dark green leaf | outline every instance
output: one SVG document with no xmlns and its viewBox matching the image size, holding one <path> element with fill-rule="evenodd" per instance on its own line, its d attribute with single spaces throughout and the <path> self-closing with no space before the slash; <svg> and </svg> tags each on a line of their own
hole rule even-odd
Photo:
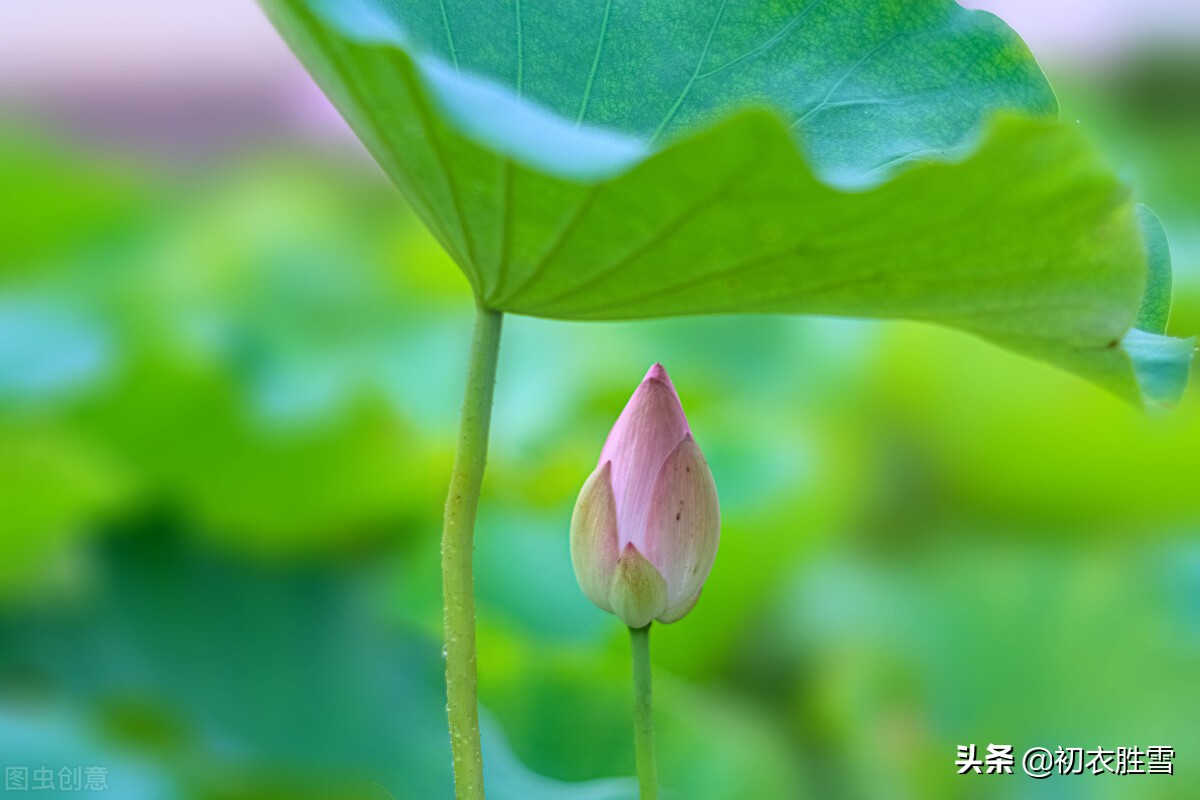
<svg viewBox="0 0 1200 800">
<path fill-rule="evenodd" d="M 1054 123 L 1055 98 L 1019 38 L 996 19 L 944 1 L 740 3 L 675 0 L 566 6 L 547 2 L 263 0 L 272 19 L 467 276 L 480 300 L 493 308 L 535 316 L 596 320 L 708 313 L 777 312 L 919 319 L 951 325 L 1074 371 L 1133 401 L 1139 397 L 1139 379 L 1122 341 L 1137 317 L 1149 271 L 1139 218 L 1129 194 L 1074 129 Z M 1176 372 L 1186 368 L 1182 348 L 1173 348 Z"/>
</svg>

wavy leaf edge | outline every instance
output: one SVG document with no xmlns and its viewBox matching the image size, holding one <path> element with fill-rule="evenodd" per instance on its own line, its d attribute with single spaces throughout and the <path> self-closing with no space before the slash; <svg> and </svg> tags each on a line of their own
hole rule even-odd
<svg viewBox="0 0 1200 800">
<path fill-rule="evenodd" d="M 359 0 L 311 0 L 288 12 L 310 17 L 315 12 L 356 45 L 386 48 L 412 76 L 420 93 L 433 104 L 458 133 L 483 148 L 528 168 L 595 187 L 614 181 L 720 130 L 745 125 L 760 125 L 791 142 L 794 156 L 813 179 L 833 191 L 846 194 L 867 193 L 912 173 L 963 164 L 985 149 L 1006 127 L 1023 126 L 1068 130 L 1057 118 L 1057 99 L 1053 119 L 1033 117 L 1014 110 L 999 110 L 981 118 L 956 146 L 937 152 L 921 152 L 879 168 L 877 177 L 834 180 L 815 169 L 804 150 L 802 138 L 791 129 L 780 110 L 764 104 L 745 104 L 656 147 L 628 133 L 588 123 L 574 123 L 492 78 L 464 72 L 438 56 L 412 47 L 402 26 Z M 1173 407 L 1184 394 L 1195 348 L 1196 338 L 1179 339 L 1165 334 L 1171 295 L 1171 260 L 1165 232 L 1152 210 L 1138 203 L 1135 210 L 1145 258 L 1145 277 L 1141 300 L 1124 335 L 1112 343 L 1128 362 L 1130 379 L 1108 380 L 1098 374 L 1084 376 L 1126 401 L 1153 411 Z M 258 0 L 278 30 L 285 30 L 278 7 L 286 0 Z M 1080 375 L 1083 371 L 1064 366 L 1051 354 L 1039 358 Z M 475 289 L 480 294 L 476 276 L 460 264 Z M 961 9 L 964 13 L 995 17 L 984 10 Z M 500 305 L 497 310 L 541 316 Z M 1080 135 L 1079 146 L 1096 149 Z M 1121 184 L 1130 198 L 1133 190 Z"/>
</svg>

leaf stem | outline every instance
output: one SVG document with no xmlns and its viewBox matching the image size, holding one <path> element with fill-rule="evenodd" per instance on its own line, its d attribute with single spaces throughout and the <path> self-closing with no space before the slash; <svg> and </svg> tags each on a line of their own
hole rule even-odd
<svg viewBox="0 0 1200 800">
<path fill-rule="evenodd" d="M 484 800 L 484 790 L 477 693 L 475 611 L 473 576 L 473 534 L 479 495 L 485 467 L 502 321 L 502 313 L 477 306 L 458 441 L 445 511 L 442 550 L 446 675 L 448 714 L 457 800 Z"/>
<path fill-rule="evenodd" d="M 658 800 L 657 771 L 654 738 L 654 727 L 651 692 L 651 669 L 649 651 L 649 625 L 638 629 L 630 628 L 633 672 L 633 708 L 636 761 L 641 800 Z"/>
</svg>

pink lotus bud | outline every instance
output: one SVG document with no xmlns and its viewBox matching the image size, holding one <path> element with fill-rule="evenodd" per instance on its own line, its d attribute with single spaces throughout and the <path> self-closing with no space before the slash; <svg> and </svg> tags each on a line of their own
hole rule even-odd
<svg viewBox="0 0 1200 800">
<path fill-rule="evenodd" d="M 656 620 L 667 623 L 680 619 L 694 606 L 715 559 L 719 538 L 719 512 L 716 490 L 710 470 L 692 436 L 674 386 L 660 364 L 653 365 L 615 423 L 602 450 L 598 466 L 585 483 L 578 498 L 571 525 L 572 560 L 578 582 L 586 596 L 599 607 L 620 617 L 630 627 L 641 628 Z"/>
</svg>

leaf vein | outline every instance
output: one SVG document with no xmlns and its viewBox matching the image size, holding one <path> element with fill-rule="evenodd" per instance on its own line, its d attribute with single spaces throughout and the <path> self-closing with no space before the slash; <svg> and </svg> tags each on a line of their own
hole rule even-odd
<svg viewBox="0 0 1200 800">
<path fill-rule="evenodd" d="M 451 31 L 446 4 L 446 0 L 439 0 L 442 21 L 446 36 L 452 62 L 456 69 L 459 69 L 459 62 L 453 35 Z"/>
<path fill-rule="evenodd" d="M 710 206 L 724 198 L 729 188 L 729 181 L 717 187 L 713 192 L 684 210 L 675 219 L 663 226 L 651 237 L 615 261 L 601 268 L 593 277 L 543 301 L 544 305 L 551 305 L 574 296 L 606 281 L 623 269 L 669 241 L 680 229 Z"/>
<path fill-rule="evenodd" d="M 414 100 L 424 128 L 428 134 L 429 143 L 444 177 L 466 250 L 466 258 L 470 266 L 463 265 L 475 273 L 475 257 L 473 243 L 463 210 L 456 182 L 451 171 L 436 130 L 436 125 L 420 86 L 412 85 Z M 476 286 L 477 290 L 483 286 Z"/>
<path fill-rule="evenodd" d="M 495 302 L 495 296 L 506 283 L 510 262 L 511 240 L 512 236 L 514 179 L 514 163 L 506 158 L 502 174 L 504 185 L 501 236 L 496 274 L 496 282 L 489 293 L 488 302 Z"/>
<path fill-rule="evenodd" d="M 778 32 L 762 43 L 749 51 L 735 58 L 721 66 L 707 71 L 698 75 L 696 79 L 700 80 L 717 74 L 743 61 L 758 55 L 771 47 L 784 37 L 792 30 L 814 9 L 824 1 L 822 0 L 814 0 L 804 8 Z"/>
<path fill-rule="evenodd" d="M 902 34 L 897 30 L 874 46 L 843 74 L 829 89 L 823 99 L 789 126 L 795 128 L 816 113 L 828 107 L 831 99 L 844 82 L 848 79 L 874 56 L 879 53 L 882 49 L 893 42 Z"/>
<path fill-rule="evenodd" d="M 604 45 L 606 38 L 612 4 L 612 0 L 607 0 L 593 60 L 586 83 L 579 111 L 577 115 L 576 126 L 582 123 L 587 111 L 590 100 L 593 84 L 598 71 Z"/>
<path fill-rule="evenodd" d="M 554 242 L 541 257 L 531 273 L 519 286 L 507 293 L 502 302 L 507 303 L 538 281 L 545 272 L 585 217 L 593 204 L 602 184 L 594 184 L 580 201 L 573 214 L 560 231 Z"/>
<path fill-rule="evenodd" d="M 523 93 L 523 31 L 521 5 L 521 0 L 516 0 L 515 6 L 516 26 L 517 61 L 516 84 L 516 93 L 519 98 Z"/>
<path fill-rule="evenodd" d="M 728 0 L 722 0 L 709 31 L 705 43 L 692 74 L 677 98 L 655 130 L 649 141 L 652 145 L 674 118 L 696 82 L 710 49 L 715 34 L 728 4 Z"/>
</svg>

